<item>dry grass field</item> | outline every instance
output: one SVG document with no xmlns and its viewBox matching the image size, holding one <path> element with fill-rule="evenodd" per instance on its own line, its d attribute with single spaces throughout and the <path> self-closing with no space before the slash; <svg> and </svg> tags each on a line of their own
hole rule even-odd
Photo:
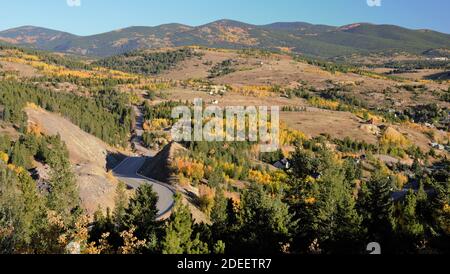
<svg viewBox="0 0 450 274">
<path fill-rule="evenodd" d="M 15 74 L 18 74 L 19 76 L 28 78 L 31 77 L 37 77 L 42 75 L 36 70 L 36 69 L 31 66 L 30 65 L 17 63 L 4 61 L 0 61 L 0 71 L 3 71 Z"/>
<path fill-rule="evenodd" d="M 264 54 L 260 53 L 246 54 L 238 51 L 226 50 L 198 49 L 196 50 L 202 57 L 195 57 L 180 63 L 174 68 L 160 75 L 161 78 L 182 81 L 190 79 L 195 79 L 209 80 L 218 85 L 228 85 L 237 89 L 256 87 L 269 87 L 279 86 L 285 88 L 292 88 L 300 85 L 321 90 L 336 86 L 345 87 L 352 95 L 373 107 L 383 106 L 401 108 L 426 102 L 440 102 L 433 94 L 433 91 L 448 90 L 449 82 L 439 82 L 426 80 L 426 77 L 443 71 L 437 70 L 422 70 L 417 73 L 394 75 L 398 78 L 390 78 L 382 75 L 390 69 L 380 68 L 369 70 L 377 74 L 371 75 L 363 75 L 352 73 L 343 73 L 339 72 L 333 73 L 324 70 L 316 66 L 294 60 L 291 56 L 283 54 Z M 226 60 L 234 60 L 233 66 L 234 72 L 214 78 L 208 79 L 209 71 L 216 65 Z M 410 92 L 401 87 L 406 85 L 426 85 L 426 91 L 417 93 Z"/>
</svg>

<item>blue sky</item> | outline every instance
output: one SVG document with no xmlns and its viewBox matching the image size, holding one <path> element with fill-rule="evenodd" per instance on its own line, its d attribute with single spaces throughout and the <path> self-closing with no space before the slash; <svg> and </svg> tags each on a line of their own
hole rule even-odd
<svg viewBox="0 0 450 274">
<path fill-rule="evenodd" d="M 99 33 L 130 26 L 151 26 L 174 22 L 192 25 L 199 25 L 220 19 L 232 19 L 255 24 L 264 24 L 281 21 L 298 21 L 339 26 L 356 22 L 382 23 L 399 25 L 414 29 L 427 28 L 450 33 L 450 1 L 446 0 L 368 0 L 372 1 L 381 1 L 381 7 L 371 7 L 367 4 L 367 0 L 33 0 L 0 0 L 0 30 L 26 25 L 40 26 L 69 32 L 80 35 L 87 35 Z M 81 5 L 77 7 L 70 7 L 66 1 L 81 1 Z"/>
</svg>

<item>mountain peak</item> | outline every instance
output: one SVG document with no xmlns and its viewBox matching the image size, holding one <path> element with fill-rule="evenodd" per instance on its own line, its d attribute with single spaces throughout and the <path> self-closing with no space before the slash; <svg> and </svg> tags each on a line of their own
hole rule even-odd
<svg viewBox="0 0 450 274">
<path fill-rule="evenodd" d="M 41 27 L 27 25 L 11 29 L 0 32 L 0 40 L 11 44 L 28 45 L 32 45 L 40 48 L 44 46 L 49 43 L 62 43 L 70 39 L 74 39 L 78 36 L 64 32 Z"/>
<path fill-rule="evenodd" d="M 244 26 L 253 26 L 253 25 L 246 23 L 234 20 L 226 19 L 221 19 L 204 25 L 202 26 L 218 25 L 235 26 L 239 26 L 237 27 Z"/>
<path fill-rule="evenodd" d="M 62 31 L 60 31 L 48 28 L 35 26 L 29 25 L 23 25 L 25 26 L 21 26 L 9 29 L 8 30 L 0 31 L 0 34 L 8 33 L 23 32 L 33 32 L 52 33 L 58 33 L 69 34 L 75 36 L 75 35 Z"/>
</svg>

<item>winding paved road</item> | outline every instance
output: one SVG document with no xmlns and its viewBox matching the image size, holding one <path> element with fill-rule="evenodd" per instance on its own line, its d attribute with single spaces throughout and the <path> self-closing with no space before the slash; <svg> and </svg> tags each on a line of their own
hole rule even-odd
<svg viewBox="0 0 450 274">
<path fill-rule="evenodd" d="M 159 210 L 158 214 L 158 218 L 163 218 L 170 213 L 174 203 L 174 191 L 170 186 L 166 184 L 152 179 L 146 178 L 138 174 L 138 170 L 142 167 L 146 159 L 145 157 L 131 157 L 126 159 L 119 165 L 113 170 L 114 175 L 121 181 L 125 183 L 130 187 L 135 189 L 144 184 L 151 184 L 153 187 L 153 191 L 158 195 L 158 199 L 157 208 Z"/>
<path fill-rule="evenodd" d="M 134 111 L 136 116 L 135 135 L 133 136 L 132 141 L 133 144 L 137 154 L 142 155 L 149 156 L 152 152 L 146 148 L 142 145 L 144 130 L 143 131 L 143 126 L 145 119 L 141 107 L 135 106 L 133 106 Z"/>
</svg>

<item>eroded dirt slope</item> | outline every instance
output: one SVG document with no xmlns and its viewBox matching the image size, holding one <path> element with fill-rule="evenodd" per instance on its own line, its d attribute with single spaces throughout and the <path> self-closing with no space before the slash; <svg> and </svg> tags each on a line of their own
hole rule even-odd
<svg viewBox="0 0 450 274">
<path fill-rule="evenodd" d="M 100 205 L 104 210 L 108 207 L 112 208 L 114 204 L 114 199 L 117 180 L 106 171 L 108 154 L 117 153 L 115 149 L 107 145 L 99 139 L 83 131 L 66 119 L 57 114 L 51 113 L 38 108 L 27 107 L 25 110 L 29 118 L 29 123 L 33 123 L 40 126 L 44 133 L 48 135 L 54 135 L 59 134 L 68 147 L 70 158 L 77 180 L 79 186 L 80 196 L 84 207 L 91 215 Z"/>
</svg>

